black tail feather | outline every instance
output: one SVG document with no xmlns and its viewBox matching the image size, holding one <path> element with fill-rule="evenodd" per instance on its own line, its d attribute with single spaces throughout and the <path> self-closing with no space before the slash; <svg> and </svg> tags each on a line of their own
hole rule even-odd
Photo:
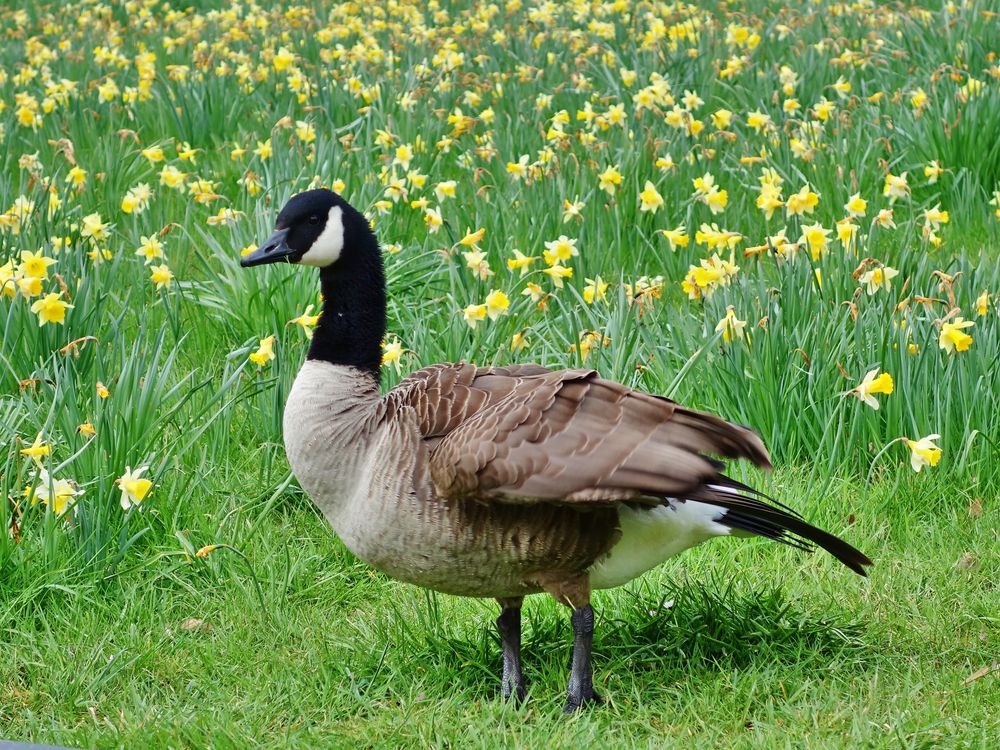
<svg viewBox="0 0 1000 750">
<path fill-rule="evenodd" d="M 812 550 L 812 543 L 824 549 L 856 573 L 867 576 L 864 566 L 873 565 L 872 560 L 851 545 L 836 536 L 809 524 L 792 511 L 773 506 L 763 502 L 752 495 L 768 497 L 736 481 L 725 478 L 721 482 L 705 486 L 688 497 L 693 500 L 713 504 L 727 509 L 726 515 L 717 521 L 722 524 L 783 543 L 801 550 Z M 736 490 L 753 494 L 742 494 Z"/>
</svg>

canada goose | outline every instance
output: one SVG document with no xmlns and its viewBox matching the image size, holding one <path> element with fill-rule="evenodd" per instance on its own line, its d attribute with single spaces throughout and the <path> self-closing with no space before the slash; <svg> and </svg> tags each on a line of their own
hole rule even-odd
<svg viewBox="0 0 1000 750">
<path fill-rule="evenodd" d="M 497 622 L 503 650 L 503 697 L 525 697 L 520 658 L 520 609 L 525 595 L 546 592 L 571 609 L 574 638 L 566 711 L 600 700 L 592 685 L 591 650 L 594 622 L 590 590 L 621 585 L 683 550 L 719 535 L 759 535 L 805 549 L 815 542 L 862 576 L 869 558 L 839 538 L 812 526 L 789 509 L 765 503 L 762 494 L 720 473 L 723 464 L 705 455 L 745 459 L 770 468 L 769 455 L 757 434 L 746 428 L 605 379 L 587 369 L 552 370 L 533 364 L 486 368 L 462 363 L 433 365 L 411 374 L 385 395 L 380 394 L 381 343 L 386 329 L 386 302 L 383 264 L 378 242 L 366 218 L 334 192 L 317 188 L 292 197 L 278 215 L 274 234 L 240 261 L 245 267 L 283 261 L 319 267 L 324 305 L 307 357 L 291 389 L 284 414 L 284 443 L 294 474 L 350 550 L 367 563 L 397 579 L 450 594 L 496 598 L 502 610 Z"/>
</svg>

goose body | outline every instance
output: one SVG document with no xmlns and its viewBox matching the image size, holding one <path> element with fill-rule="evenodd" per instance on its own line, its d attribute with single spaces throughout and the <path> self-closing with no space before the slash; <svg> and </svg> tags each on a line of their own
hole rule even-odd
<svg viewBox="0 0 1000 750">
<path fill-rule="evenodd" d="M 481 597 L 509 598 L 543 591 L 536 578 L 566 570 L 588 570 L 593 588 L 609 588 L 627 582 L 674 555 L 713 536 L 730 534 L 731 528 L 721 523 L 727 509 L 695 501 L 667 500 L 650 504 L 556 503 L 529 496 L 520 501 L 477 502 L 474 497 L 442 497 L 436 489 L 431 470 L 436 448 L 451 431 L 427 436 L 414 404 L 435 415 L 440 404 L 428 403 L 434 398 L 477 393 L 476 384 L 484 380 L 501 391 L 544 387 L 557 378 L 543 368 L 480 368 L 462 364 L 438 366 L 416 373 L 383 397 L 359 371 L 319 361 L 306 361 L 296 379 L 286 405 L 284 420 L 285 448 L 294 473 L 345 544 L 359 558 L 396 579 L 450 594 Z M 603 382 L 592 371 L 572 371 L 578 380 Z M 501 409 L 513 408 L 510 400 Z"/>
<path fill-rule="evenodd" d="M 496 598 L 503 608 L 498 622 L 504 651 L 504 696 L 524 697 L 520 663 L 520 609 L 523 596 L 545 592 L 572 609 L 574 644 L 567 710 L 598 700 L 591 681 L 590 648 L 593 630 L 590 590 L 622 585 L 684 550 L 717 536 L 760 535 L 803 548 L 818 544 L 861 575 L 870 560 L 853 547 L 721 473 L 722 463 L 709 456 L 748 460 L 767 469 L 771 462 L 760 438 L 749 429 L 605 379 L 590 369 L 553 370 L 537 365 L 486 368 L 464 363 L 438 364 L 413 373 L 384 395 L 379 389 L 380 346 L 385 330 L 385 293 L 381 256 L 367 221 L 337 194 L 319 189 L 293 197 L 279 215 L 274 235 L 241 263 L 247 266 L 279 261 L 319 266 L 325 304 L 308 356 L 289 394 L 284 415 L 285 448 L 294 474 L 348 548 L 362 560 L 396 579 L 449 594 Z"/>
</svg>

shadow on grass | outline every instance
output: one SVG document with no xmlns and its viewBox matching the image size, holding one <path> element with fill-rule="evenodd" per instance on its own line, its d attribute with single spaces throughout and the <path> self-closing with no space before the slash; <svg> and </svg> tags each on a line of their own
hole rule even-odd
<svg viewBox="0 0 1000 750">
<path fill-rule="evenodd" d="M 699 671 L 729 671 L 785 665 L 799 669 L 819 668 L 833 662 L 849 662 L 863 669 L 871 648 L 863 641 L 861 625 L 804 609 L 799 601 L 791 600 L 780 587 L 737 592 L 729 585 L 709 585 L 702 587 L 687 585 L 661 588 L 657 599 L 625 590 L 596 600 L 597 619 L 594 646 L 595 669 L 637 674 L 656 671 L 660 682 L 679 680 Z M 368 659 L 358 659 L 352 677 L 373 687 L 391 674 L 418 676 L 428 688 L 439 685 L 457 688 L 477 698 L 491 697 L 497 690 L 501 666 L 500 645 L 491 614 L 477 622 L 445 620 L 434 595 L 430 595 L 416 618 L 396 610 L 382 622 L 380 643 L 389 644 L 387 651 L 380 648 L 377 666 Z M 540 606 L 529 597 L 523 615 L 523 662 L 528 682 L 538 682 L 547 671 L 566 672 L 573 635 L 566 612 L 554 606 Z"/>
</svg>

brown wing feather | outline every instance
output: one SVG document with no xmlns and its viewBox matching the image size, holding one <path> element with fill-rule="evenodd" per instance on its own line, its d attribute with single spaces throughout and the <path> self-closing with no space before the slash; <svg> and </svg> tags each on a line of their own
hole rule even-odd
<svg viewBox="0 0 1000 750">
<path fill-rule="evenodd" d="M 522 379 L 550 372 L 547 368 L 532 364 L 517 365 L 505 367 L 484 368 L 464 363 L 435 364 L 410 374 L 388 393 L 383 401 L 384 416 L 390 416 L 402 408 L 411 408 L 416 416 L 421 434 L 430 445 L 436 444 L 440 438 L 452 432 L 478 412 L 491 406 L 510 395 L 519 385 Z"/>
<path fill-rule="evenodd" d="M 562 501 L 567 502 L 607 502 L 645 496 L 682 496 L 719 476 L 715 464 L 703 454 L 714 454 L 729 458 L 749 458 L 759 465 L 769 466 L 767 453 L 758 437 L 749 430 L 601 378 L 588 370 L 561 370 L 517 378 L 506 396 L 470 416 L 439 442 L 430 455 L 431 476 L 440 495 L 452 497 L 473 496 L 510 502 Z"/>
<path fill-rule="evenodd" d="M 720 474 L 720 465 L 705 454 L 746 459 L 769 469 L 770 460 L 760 438 L 751 430 L 599 377 L 590 370 L 549 370 L 534 364 L 490 369 L 457 364 L 432 366 L 407 377 L 384 399 L 385 417 L 402 410 L 415 415 L 422 437 L 421 462 L 428 461 L 435 492 L 442 497 L 527 504 L 567 504 L 592 508 L 624 501 L 659 503 L 668 498 L 698 500 L 726 508 L 725 524 L 801 548 L 815 542 L 861 575 L 871 559 L 842 540 L 803 521 L 792 511 L 749 487 Z"/>
</svg>

